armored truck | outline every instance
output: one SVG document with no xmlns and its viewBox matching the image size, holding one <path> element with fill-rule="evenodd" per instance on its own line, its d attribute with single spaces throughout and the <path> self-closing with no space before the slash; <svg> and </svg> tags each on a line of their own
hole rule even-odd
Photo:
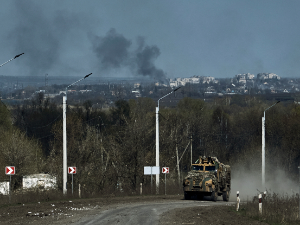
<svg viewBox="0 0 300 225">
<path fill-rule="evenodd" d="M 183 181 L 183 187 L 184 195 L 185 199 L 191 199 L 192 197 L 198 199 L 203 199 L 203 196 L 210 196 L 212 201 L 217 201 L 218 196 L 222 196 L 224 201 L 228 201 L 230 193 L 231 185 L 231 170 L 229 165 L 225 165 L 222 163 L 220 163 L 216 157 L 210 157 L 200 156 L 198 160 L 191 166 L 191 170 L 188 174 Z"/>
</svg>

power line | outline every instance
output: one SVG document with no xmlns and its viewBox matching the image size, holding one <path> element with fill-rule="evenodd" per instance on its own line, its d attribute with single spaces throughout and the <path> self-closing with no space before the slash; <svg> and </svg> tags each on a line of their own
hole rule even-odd
<svg viewBox="0 0 300 225">
<path fill-rule="evenodd" d="M 44 126 L 36 127 L 26 127 L 29 128 L 35 128 L 33 129 L 43 128 L 48 126 L 55 122 L 59 117 L 63 117 L 60 115 L 58 117 L 48 124 Z"/>
</svg>

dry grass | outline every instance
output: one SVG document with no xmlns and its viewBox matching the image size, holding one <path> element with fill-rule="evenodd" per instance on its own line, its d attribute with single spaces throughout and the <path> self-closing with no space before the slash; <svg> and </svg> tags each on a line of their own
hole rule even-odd
<svg viewBox="0 0 300 225">
<path fill-rule="evenodd" d="M 247 203 L 241 204 L 241 209 L 244 215 L 258 220 L 266 222 L 273 225 L 290 224 L 300 224 L 299 215 L 299 194 L 287 195 L 281 195 L 274 193 L 269 193 L 263 197 L 262 202 L 262 214 L 259 213 L 259 202 L 258 197 L 254 197 L 252 201 L 247 201 Z"/>
</svg>

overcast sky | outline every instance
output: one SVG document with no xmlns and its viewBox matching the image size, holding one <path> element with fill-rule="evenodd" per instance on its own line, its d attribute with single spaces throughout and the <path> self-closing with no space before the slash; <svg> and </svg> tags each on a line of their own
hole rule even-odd
<svg viewBox="0 0 300 225">
<path fill-rule="evenodd" d="M 282 77 L 299 77 L 300 69 L 300 1 L 253 0 L 181 0 L 77 0 L 24 0 L 14 1 L 0 0 L 1 47 L 0 64 L 12 58 L 17 54 L 25 52 L 25 54 L 0 68 L 0 75 L 26 75 L 43 76 L 47 74 L 57 76 L 79 76 L 93 72 L 93 76 L 103 77 L 112 76 L 120 77 L 141 76 L 150 76 L 158 80 L 169 77 L 213 76 L 219 78 L 231 77 L 240 73 L 275 73 Z"/>
</svg>

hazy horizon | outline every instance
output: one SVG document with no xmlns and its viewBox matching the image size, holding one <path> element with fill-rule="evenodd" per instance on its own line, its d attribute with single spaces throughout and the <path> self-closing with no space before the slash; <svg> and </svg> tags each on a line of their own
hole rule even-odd
<svg viewBox="0 0 300 225">
<path fill-rule="evenodd" d="M 299 41 L 299 32 L 296 28 L 300 17 L 298 10 L 300 5 L 300 1 L 266 0 L 261 1 L 231 0 L 199 1 L 155 0 L 151 1 L 129 0 L 125 1 L 117 0 L 92 0 L 88 1 L 72 0 L 63 0 L 41 1 L 35 0 L 19 1 L 15 0 L 9 1 L 0 0 L 1 6 L 0 12 L 1 22 L 1 44 L 0 65 L 20 53 L 26 53 L 0 68 L 0 75 L 11 76 L 53 76 L 80 77 L 92 72 L 93 76 L 119 78 L 151 77 L 158 81 L 168 78 L 200 76 L 211 76 L 217 78 L 231 78 L 240 73 L 274 73 L 283 78 L 289 77 L 293 78 L 298 77 L 300 53 L 298 49 Z"/>
</svg>

